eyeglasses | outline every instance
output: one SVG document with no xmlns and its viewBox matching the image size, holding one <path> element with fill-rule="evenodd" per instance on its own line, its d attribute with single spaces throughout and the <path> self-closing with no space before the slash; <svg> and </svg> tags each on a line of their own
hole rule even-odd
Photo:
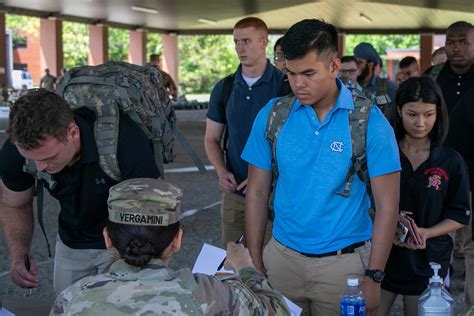
<svg viewBox="0 0 474 316">
<path fill-rule="evenodd" d="M 274 57 L 274 61 L 281 62 L 281 61 L 285 61 L 285 58 L 283 53 L 276 53 Z"/>
<path fill-rule="evenodd" d="M 338 71 L 342 74 L 348 74 L 352 75 L 356 73 L 357 71 L 357 69 L 341 69 Z"/>
</svg>

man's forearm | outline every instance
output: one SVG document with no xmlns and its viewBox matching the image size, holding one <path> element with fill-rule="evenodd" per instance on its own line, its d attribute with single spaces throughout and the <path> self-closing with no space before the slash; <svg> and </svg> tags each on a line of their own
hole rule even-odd
<svg viewBox="0 0 474 316">
<path fill-rule="evenodd" d="M 371 243 L 371 249 L 368 268 L 371 269 L 377 269 L 384 270 L 394 239 L 397 219 L 398 210 L 394 208 L 390 209 L 384 210 L 377 210 L 375 216 L 374 225 Z"/>
<path fill-rule="evenodd" d="M 215 168 L 217 173 L 219 174 L 224 170 L 226 170 L 223 152 L 219 143 L 213 140 L 205 140 L 205 150 L 208 158 L 211 163 Z"/>
<path fill-rule="evenodd" d="M 32 241 L 34 221 L 33 220 L 32 205 L 21 208 L 12 208 L 0 203 L 0 218 L 4 231 L 7 245 L 12 259 L 18 259 L 28 252 L 30 246 Z"/>
<path fill-rule="evenodd" d="M 247 192 L 245 203 L 245 227 L 247 247 L 255 265 L 259 268 L 263 265 L 262 261 L 262 252 L 264 237 L 266 229 L 268 214 L 268 194 L 265 194 L 257 192 Z"/>
<path fill-rule="evenodd" d="M 376 210 L 372 238 L 372 243 L 368 269 L 378 269 L 383 270 L 387 261 L 394 239 L 398 217 L 400 190 L 400 172 L 396 172 L 385 175 L 371 179 L 371 183 Z"/>
</svg>

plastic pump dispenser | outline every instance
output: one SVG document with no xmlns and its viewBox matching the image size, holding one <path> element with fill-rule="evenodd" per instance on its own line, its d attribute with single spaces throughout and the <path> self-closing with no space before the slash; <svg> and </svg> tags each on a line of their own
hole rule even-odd
<svg viewBox="0 0 474 316">
<path fill-rule="evenodd" d="M 449 316 L 454 315 L 454 301 L 450 295 L 443 287 L 443 279 L 439 275 L 439 270 L 441 269 L 441 265 L 433 262 L 431 262 L 430 265 L 434 272 L 434 274 L 429 280 L 429 284 L 426 290 L 422 294 L 418 300 L 418 316 Z"/>
</svg>

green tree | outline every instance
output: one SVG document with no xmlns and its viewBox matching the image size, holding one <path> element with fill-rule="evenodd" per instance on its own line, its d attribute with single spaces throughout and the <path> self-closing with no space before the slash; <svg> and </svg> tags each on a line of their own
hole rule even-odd
<svg viewBox="0 0 474 316">
<path fill-rule="evenodd" d="M 63 46 L 64 64 L 64 68 L 69 70 L 70 68 L 86 65 L 88 64 L 88 56 L 89 52 L 88 49 L 89 42 L 88 25 L 80 23 L 77 23 L 65 21 L 63 23 Z"/>
<path fill-rule="evenodd" d="M 129 37 L 129 31 L 125 29 L 109 28 L 108 32 L 109 36 L 108 35 L 109 43 L 109 60 L 114 61 L 128 61 Z"/>
<path fill-rule="evenodd" d="M 377 35 L 362 34 L 358 35 L 347 35 L 345 39 L 345 46 L 344 55 L 353 55 L 353 50 L 356 45 L 362 42 L 367 42 L 372 44 L 379 54 L 379 55 L 384 56 L 386 55 L 386 50 L 393 48 L 419 48 L 419 35 L 406 34 L 406 35 L 395 34 L 385 35 Z"/>
<path fill-rule="evenodd" d="M 231 35 L 199 35 L 195 36 L 179 36 L 180 56 L 179 76 L 180 78 L 180 91 L 185 94 L 188 93 L 209 93 L 218 80 L 235 71 L 236 68 L 239 63 L 235 53 L 233 39 Z"/>
<path fill-rule="evenodd" d="M 161 34 L 155 33 L 148 33 L 147 36 L 147 45 L 146 43 L 147 49 L 147 57 L 151 54 L 161 54 L 163 50 L 163 46 Z"/>
<path fill-rule="evenodd" d="M 39 34 L 39 28 L 40 22 L 39 18 L 36 18 L 27 16 L 8 14 L 6 14 L 5 24 L 6 28 L 12 30 L 12 42 L 14 47 L 19 46 L 26 46 L 26 35 L 29 34 L 36 36 L 40 35 Z"/>
</svg>

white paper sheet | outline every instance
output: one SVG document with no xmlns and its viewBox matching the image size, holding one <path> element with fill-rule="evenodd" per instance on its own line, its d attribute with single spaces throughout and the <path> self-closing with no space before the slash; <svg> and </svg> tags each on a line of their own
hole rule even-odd
<svg viewBox="0 0 474 316">
<path fill-rule="evenodd" d="M 217 271 L 219 265 L 226 255 L 226 251 L 220 248 L 204 243 L 202 248 L 194 265 L 192 272 L 195 273 L 200 273 L 208 275 L 214 275 Z M 295 304 L 285 297 L 284 298 L 289 308 L 291 315 L 295 316 L 299 316 L 302 312 L 302 308 Z M 218 272 L 222 272 L 235 273 L 231 269 L 230 271 L 223 268 Z"/>
</svg>

